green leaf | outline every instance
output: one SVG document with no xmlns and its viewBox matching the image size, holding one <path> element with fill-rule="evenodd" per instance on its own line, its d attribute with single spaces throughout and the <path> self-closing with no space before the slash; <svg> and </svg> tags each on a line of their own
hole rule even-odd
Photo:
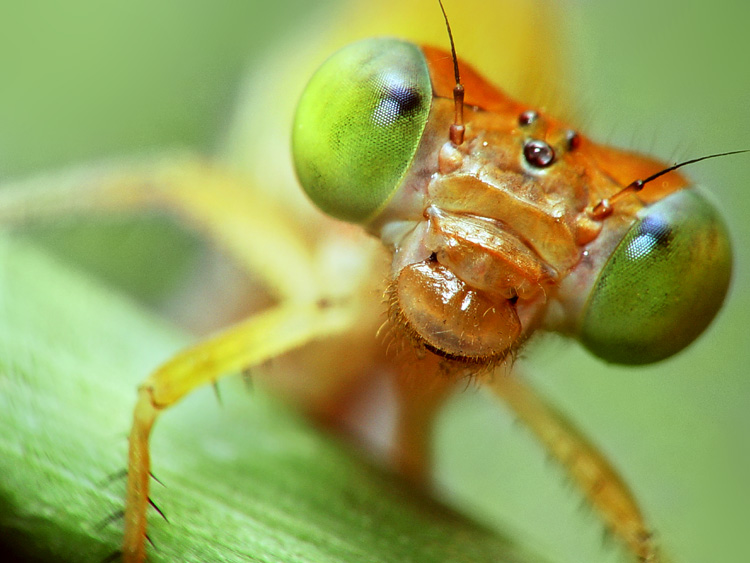
<svg viewBox="0 0 750 563">
<path fill-rule="evenodd" d="M 257 389 L 246 393 L 241 381 L 220 382 L 221 404 L 209 388 L 193 394 L 158 421 L 153 440 L 153 472 L 165 486 L 154 483 L 152 497 L 169 519 L 168 523 L 152 512 L 150 536 L 157 548 L 151 550 L 150 561 L 342 561 L 473 561 L 540 561 L 507 540 L 406 487 L 403 483 L 368 464 L 331 438 L 315 430 Z M 106 518 L 122 508 L 126 436 L 138 381 L 187 341 L 186 337 L 141 311 L 136 306 L 16 239 L 0 242 L 0 551 L 23 561 L 101 561 L 117 549 L 122 520 Z"/>
</svg>

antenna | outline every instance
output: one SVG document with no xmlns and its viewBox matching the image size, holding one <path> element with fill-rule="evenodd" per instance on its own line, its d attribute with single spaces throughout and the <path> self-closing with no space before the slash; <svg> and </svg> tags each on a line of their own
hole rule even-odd
<svg viewBox="0 0 750 563">
<path fill-rule="evenodd" d="M 455 109 L 454 123 L 450 126 L 450 140 L 455 145 L 461 145 L 464 140 L 464 136 L 465 128 L 463 120 L 464 89 L 461 83 L 458 62 L 451 28 L 442 0 L 439 0 L 439 4 L 444 17 L 449 37 L 453 62 L 456 85 L 453 90 Z"/>
<path fill-rule="evenodd" d="M 628 194 L 634 194 L 640 191 L 649 183 L 668 173 L 688 165 L 709 159 L 744 153 L 750 152 L 750 150 L 739 150 L 728 152 L 713 154 L 685 161 L 666 168 L 644 179 L 635 180 L 609 198 L 605 198 L 598 203 L 594 207 L 591 212 L 591 216 L 596 219 L 603 219 L 612 213 L 613 209 L 613 204 L 620 200 Z"/>
</svg>

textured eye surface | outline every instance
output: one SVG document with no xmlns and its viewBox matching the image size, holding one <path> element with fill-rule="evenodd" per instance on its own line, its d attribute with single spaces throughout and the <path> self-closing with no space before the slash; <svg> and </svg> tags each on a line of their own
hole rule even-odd
<svg viewBox="0 0 750 563">
<path fill-rule="evenodd" d="M 641 218 L 635 222 L 607 262 L 594 286 L 583 316 L 581 340 L 594 354 L 610 362 L 625 364 L 642 364 L 655 362 L 673 355 L 691 343 L 707 326 L 721 307 L 730 281 L 732 256 L 727 232 L 714 207 L 694 189 L 681 190 L 645 209 Z"/>
<path fill-rule="evenodd" d="M 298 177 L 309 197 L 324 211 L 338 218 L 354 222 L 364 222 L 378 212 L 387 202 L 400 183 L 413 158 L 425 127 L 431 104 L 432 90 L 427 64 L 421 50 L 414 45 L 399 40 L 380 38 L 358 42 L 339 51 L 326 61 L 313 77 L 302 95 L 295 118 L 293 133 L 293 154 Z"/>
</svg>

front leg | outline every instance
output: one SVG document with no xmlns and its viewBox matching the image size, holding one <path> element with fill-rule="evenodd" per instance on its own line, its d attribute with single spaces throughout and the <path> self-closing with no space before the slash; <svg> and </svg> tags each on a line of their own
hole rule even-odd
<svg viewBox="0 0 750 563">
<path fill-rule="evenodd" d="M 183 351 L 154 372 L 140 387 L 129 440 L 128 475 L 125 516 L 125 534 L 122 547 L 124 563 L 141 563 L 146 559 L 145 545 L 149 499 L 150 469 L 149 437 L 154 423 L 161 412 L 177 402 L 192 390 L 221 377 L 258 364 L 311 341 L 341 333 L 349 329 L 355 317 L 351 306 L 317 303 L 308 305 L 292 304 L 271 309 L 230 328 L 213 338 Z"/>
</svg>

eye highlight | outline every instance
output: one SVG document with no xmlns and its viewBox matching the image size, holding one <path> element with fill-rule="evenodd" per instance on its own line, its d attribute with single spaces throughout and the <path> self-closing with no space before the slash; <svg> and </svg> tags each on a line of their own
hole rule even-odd
<svg viewBox="0 0 750 563">
<path fill-rule="evenodd" d="M 635 365 L 660 361 L 682 350 L 704 331 L 723 303 L 730 282 L 732 257 L 728 234 L 715 209 L 695 189 L 684 189 L 645 209 L 642 217 L 631 228 L 603 268 L 593 288 L 582 318 L 580 339 L 584 345 L 596 355 L 610 362 Z"/>
<path fill-rule="evenodd" d="M 575 151 L 580 147 L 581 143 L 581 137 L 577 132 L 573 130 L 566 131 L 566 139 L 567 149 L 570 151 Z"/>
<path fill-rule="evenodd" d="M 398 77 L 394 77 L 389 80 L 386 78 L 381 100 L 373 113 L 373 122 L 377 125 L 385 127 L 392 125 L 398 118 L 406 116 L 420 107 L 422 97 L 418 90 L 407 84 L 398 83 Z"/>
<path fill-rule="evenodd" d="M 662 216 L 656 215 L 648 215 L 643 220 L 638 223 L 638 234 L 631 239 L 623 250 L 628 260 L 635 261 L 659 254 L 663 256 L 667 256 L 668 247 L 672 234 L 672 229 Z"/>
<path fill-rule="evenodd" d="M 546 142 L 539 140 L 530 140 L 524 146 L 524 157 L 529 164 L 536 168 L 545 168 L 549 166 L 554 162 L 555 156 L 554 149 Z"/>
<path fill-rule="evenodd" d="M 523 126 L 527 126 L 532 124 L 537 121 L 539 116 L 537 112 L 533 110 L 527 110 L 520 114 L 518 120 L 519 125 Z"/>
</svg>

